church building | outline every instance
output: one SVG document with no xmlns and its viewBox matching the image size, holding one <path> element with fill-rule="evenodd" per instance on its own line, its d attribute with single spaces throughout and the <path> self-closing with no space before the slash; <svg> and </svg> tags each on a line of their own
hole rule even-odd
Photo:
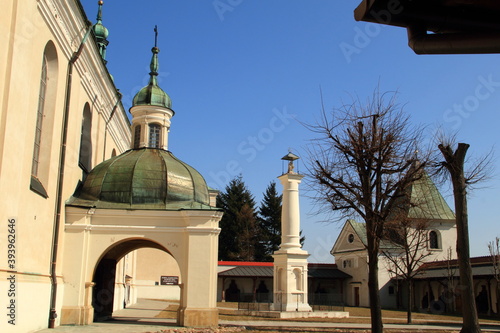
<svg viewBox="0 0 500 333">
<path fill-rule="evenodd" d="M 78 0 L 14 1 L 4 3 L 0 18 L 0 40 L 4 46 L 0 52 L 0 163 L 0 217 L 3 222 L 0 232 L 0 299 L 7 314 L 0 322 L 0 331 L 29 332 L 65 324 L 84 325 L 110 316 L 113 311 L 133 302 L 144 290 L 137 287 L 139 260 L 149 256 L 143 252 L 160 253 L 176 269 L 169 281 L 174 284 L 181 301 L 176 321 L 182 326 L 211 327 L 218 324 L 218 313 L 216 309 L 218 224 L 223 212 L 214 207 L 216 192 L 209 188 L 201 174 L 168 150 L 169 131 L 174 113 L 170 97 L 158 86 L 159 48 L 153 43 L 148 84 L 134 96 L 130 121 L 121 101 L 121 97 L 106 66 L 106 50 L 108 46 L 108 31 L 103 24 L 103 1 L 97 1 L 97 23 L 91 24 Z"/>
<path fill-rule="evenodd" d="M 404 205 L 403 214 L 390 223 L 400 224 L 404 220 L 408 221 L 408 228 L 399 229 L 399 235 L 405 235 L 406 243 L 389 233 L 381 240 L 378 266 L 379 292 L 382 309 L 406 309 L 408 302 L 408 283 L 400 269 L 412 265 L 413 273 L 413 293 L 412 302 L 414 311 L 438 313 L 456 313 L 461 311 L 461 291 L 456 252 L 457 231 L 454 214 L 428 175 L 424 174 L 407 191 L 409 199 Z M 344 225 L 331 251 L 339 270 L 352 276 L 345 281 L 344 303 L 349 306 L 369 307 L 368 288 L 367 235 L 364 223 L 348 220 Z M 499 305 L 496 292 L 497 285 L 491 256 L 471 258 L 475 292 L 478 312 L 482 314 L 498 313 Z M 410 249 L 409 253 L 416 260 L 403 262 L 398 257 L 404 255 L 404 243 Z M 396 267 L 395 260 L 399 263 Z"/>
<path fill-rule="evenodd" d="M 393 223 L 401 224 L 401 218 L 409 221 L 409 229 L 404 231 L 409 243 L 413 242 L 412 249 L 415 258 L 422 258 L 416 265 L 415 270 L 422 264 L 439 260 L 456 259 L 455 247 L 456 243 L 456 227 L 454 214 L 428 175 L 424 173 L 422 177 L 413 183 L 407 191 L 408 200 L 404 204 L 404 212 Z M 352 276 L 351 280 L 347 282 L 345 293 L 345 303 L 350 306 L 369 306 L 368 289 L 368 271 L 367 236 L 365 224 L 349 219 L 344 225 L 331 251 L 340 270 Z M 381 304 L 383 308 L 402 308 L 402 304 L 407 304 L 399 299 L 403 294 L 397 281 L 401 280 L 401 274 L 389 258 L 401 255 L 403 242 L 389 233 L 380 241 L 379 268 L 379 283 Z M 416 290 L 416 298 L 426 291 L 422 290 Z M 422 285 L 422 289 L 428 287 Z"/>
</svg>

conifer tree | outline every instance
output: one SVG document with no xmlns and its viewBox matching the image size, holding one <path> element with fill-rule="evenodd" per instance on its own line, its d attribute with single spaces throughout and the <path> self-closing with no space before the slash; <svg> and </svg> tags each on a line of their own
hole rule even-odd
<svg viewBox="0 0 500 333">
<path fill-rule="evenodd" d="M 281 218 L 282 196 L 278 194 L 275 182 L 271 182 L 266 189 L 259 211 L 259 225 L 262 235 L 261 243 L 263 252 L 259 259 L 263 261 L 272 261 L 271 255 L 278 250 L 281 242 Z"/>
<path fill-rule="evenodd" d="M 256 255 L 255 257 L 257 261 L 272 261 L 272 254 L 279 249 L 281 242 L 281 223 L 282 201 L 282 194 L 278 194 L 275 182 L 271 182 L 266 189 L 259 211 L 258 223 L 258 227 L 260 235 L 259 241 L 256 245 Z M 305 236 L 302 236 L 302 229 L 300 232 L 300 244 L 303 246 L 305 240 Z"/>
<path fill-rule="evenodd" d="M 259 260 L 255 257 L 260 253 L 258 244 L 260 237 L 260 231 L 258 228 L 257 222 L 256 215 L 253 208 L 248 204 L 244 204 L 241 209 L 237 214 L 237 224 L 241 226 L 241 228 L 236 236 L 240 249 L 238 259 L 245 261 L 254 261 Z"/>
<path fill-rule="evenodd" d="M 254 260 L 255 249 L 251 239 L 256 239 L 259 235 L 255 235 L 256 225 L 255 201 L 253 196 L 247 188 L 240 175 L 229 182 L 224 191 L 217 198 L 217 207 L 223 208 L 224 214 L 219 224 L 221 229 L 219 237 L 219 260 Z"/>
</svg>

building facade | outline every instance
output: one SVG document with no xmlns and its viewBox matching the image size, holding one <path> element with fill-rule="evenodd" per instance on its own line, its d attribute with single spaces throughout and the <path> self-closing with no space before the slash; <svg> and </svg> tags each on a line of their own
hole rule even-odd
<svg viewBox="0 0 500 333">
<path fill-rule="evenodd" d="M 274 289 L 273 272 L 276 264 L 269 262 L 236 262 L 220 261 L 218 265 L 218 276 L 217 299 L 220 302 L 264 303 L 272 304 L 277 302 L 274 297 Z M 326 264 L 308 263 L 307 270 L 308 297 L 310 305 L 343 306 L 344 292 L 347 282 L 351 276 L 339 270 L 335 264 Z"/>
<path fill-rule="evenodd" d="M 455 216 L 430 178 L 425 174 L 408 189 L 409 197 L 407 207 L 400 218 L 410 222 L 405 237 L 415 237 L 410 241 L 415 243 L 418 236 L 418 249 L 415 248 L 415 256 L 421 259 L 416 268 L 423 263 L 456 258 L 455 248 L 456 240 L 456 233 Z M 368 289 L 368 270 L 367 237 L 365 224 L 349 219 L 344 225 L 331 251 L 339 268 L 346 273 L 352 276 L 345 291 L 345 303 L 350 306 L 369 306 Z M 400 254 L 402 240 L 392 239 L 388 233 L 387 237 L 380 242 L 379 266 L 379 282 L 381 305 L 385 308 L 398 308 L 400 303 L 397 297 L 397 278 L 401 276 L 389 258 Z M 399 224 L 399 220 L 390 222 Z"/>
<path fill-rule="evenodd" d="M 215 191 L 209 190 L 203 177 L 193 168 L 176 158 L 168 149 L 168 133 L 173 112 L 169 96 L 157 85 L 158 49 L 155 44 L 152 50 L 150 82 L 134 97 L 131 123 L 121 103 L 121 98 L 106 67 L 107 30 L 102 21 L 102 0 L 96 4 L 97 22 L 91 25 L 78 0 L 54 0 L 24 1 L 14 0 L 5 4 L 0 15 L 0 40 L 4 46 L 0 52 L 0 216 L 4 223 L 0 231 L 0 299 L 7 313 L 0 322 L 0 331 L 30 332 L 63 324 L 85 325 L 100 317 L 105 318 L 115 310 L 134 302 L 138 296 L 150 294 L 151 281 L 140 273 L 148 269 L 152 275 L 165 265 L 169 267 L 167 280 L 176 282 L 175 287 L 163 290 L 165 297 L 177 291 L 181 302 L 177 323 L 186 326 L 216 326 L 218 319 L 216 304 L 218 222 L 222 214 L 215 206 Z M 143 265 L 151 253 L 142 248 L 156 249 L 165 255 L 156 258 L 166 260 L 155 267 Z"/>
<path fill-rule="evenodd" d="M 0 52 L 0 217 L 5 227 L 0 229 L 0 284 L 2 307 L 11 306 L 8 317 L 2 316 L 0 331 L 26 332 L 48 327 L 50 308 L 55 305 L 60 308 L 64 293 L 64 278 L 62 274 L 64 249 L 53 245 L 60 245 L 64 237 L 64 201 L 69 198 L 91 169 L 100 162 L 126 150 L 130 144 L 130 125 L 111 77 L 107 70 L 86 16 L 78 1 L 7 1 L 0 14 L 0 40 L 4 46 Z"/>
</svg>

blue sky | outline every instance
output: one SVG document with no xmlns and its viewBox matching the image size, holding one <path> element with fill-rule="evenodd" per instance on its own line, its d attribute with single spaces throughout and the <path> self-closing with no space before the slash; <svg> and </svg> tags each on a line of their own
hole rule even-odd
<svg viewBox="0 0 500 333">
<path fill-rule="evenodd" d="M 282 158 L 290 149 L 305 158 L 304 150 L 313 136 L 301 123 L 313 123 L 321 110 L 320 88 L 323 93 L 323 102 L 327 110 L 350 101 L 353 94 L 364 100 L 379 84 L 381 91 L 399 91 L 398 100 L 411 115 L 413 123 L 426 125 L 430 136 L 439 128 L 456 133 L 459 141 L 470 143 L 470 156 L 480 156 L 495 148 L 499 140 L 500 74 L 499 55 L 416 55 L 407 45 L 406 30 L 399 28 L 356 22 L 352 12 L 361 0 L 328 1 L 324 0 L 207 0 L 203 1 L 149 0 L 141 2 L 106 0 L 103 9 L 103 24 L 109 29 L 108 68 L 124 97 L 124 106 L 128 109 L 136 92 L 147 83 L 155 25 L 159 31 L 160 86 L 170 95 L 176 114 L 172 120 L 169 148 L 175 155 L 201 172 L 212 187 L 223 190 L 228 180 L 240 174 L 259 203 L 268 184 L 282 173 Z M 494 176 L 482 189 L 473 191 L 469 198 L 471 252 L 473 256 L 488 255 L 487 243 L 500 234 L 495 208 L 500 197 L 499 168 L 495 159 Z M 312 200 L 301 196 L 301 225 L 306 239 L 305 248 L 311 255 L 310 262 L 334 262 L 329 252 L 341 228 L 341 224 L 324 223 L 326 216 L 316 214 Z M 97 0 L 81 0 L 90 20 L 95 23 Z M 453 209 L 453 204 L 449 186 L 441 190 Z"/>
</svg>

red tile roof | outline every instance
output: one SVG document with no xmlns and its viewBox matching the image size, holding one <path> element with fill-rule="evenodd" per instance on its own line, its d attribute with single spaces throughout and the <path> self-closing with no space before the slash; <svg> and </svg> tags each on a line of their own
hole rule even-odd
<svg viewBox="0 0 500 333">
<path fill-rule="evenodd" d="M 429 262 L 422 264 L 419 269 L 421 270 L 447 267 L 448 265 L 453 266 L 458 266 L 458 262 L 455 258 L 454 260 L 448 260 Z M 474 257 L 470 258 L 471 264 L 472 265 L 480 265 L 491 264 L 492 260 L 491 256 L 482 256 L 480 257 Z"/>
<path fill-rule="evenodd" d="M 268 267 L 272 267 L 274 266 L 273 262 L 259 262 L 239 261 L 218 261 L 218 266 L 249 266 Z M 337 264 L 327 263 L 308 263 L 308 267 L 311 268 L 337 268 Z"/>
<path fill-rule="evenodd" d="M 218 264 L 218 266 L 250 266 L 269 267 L 274 267 L 273 262 L 257 262 L 239 261 L 219 261 Z"/>
</svg>

